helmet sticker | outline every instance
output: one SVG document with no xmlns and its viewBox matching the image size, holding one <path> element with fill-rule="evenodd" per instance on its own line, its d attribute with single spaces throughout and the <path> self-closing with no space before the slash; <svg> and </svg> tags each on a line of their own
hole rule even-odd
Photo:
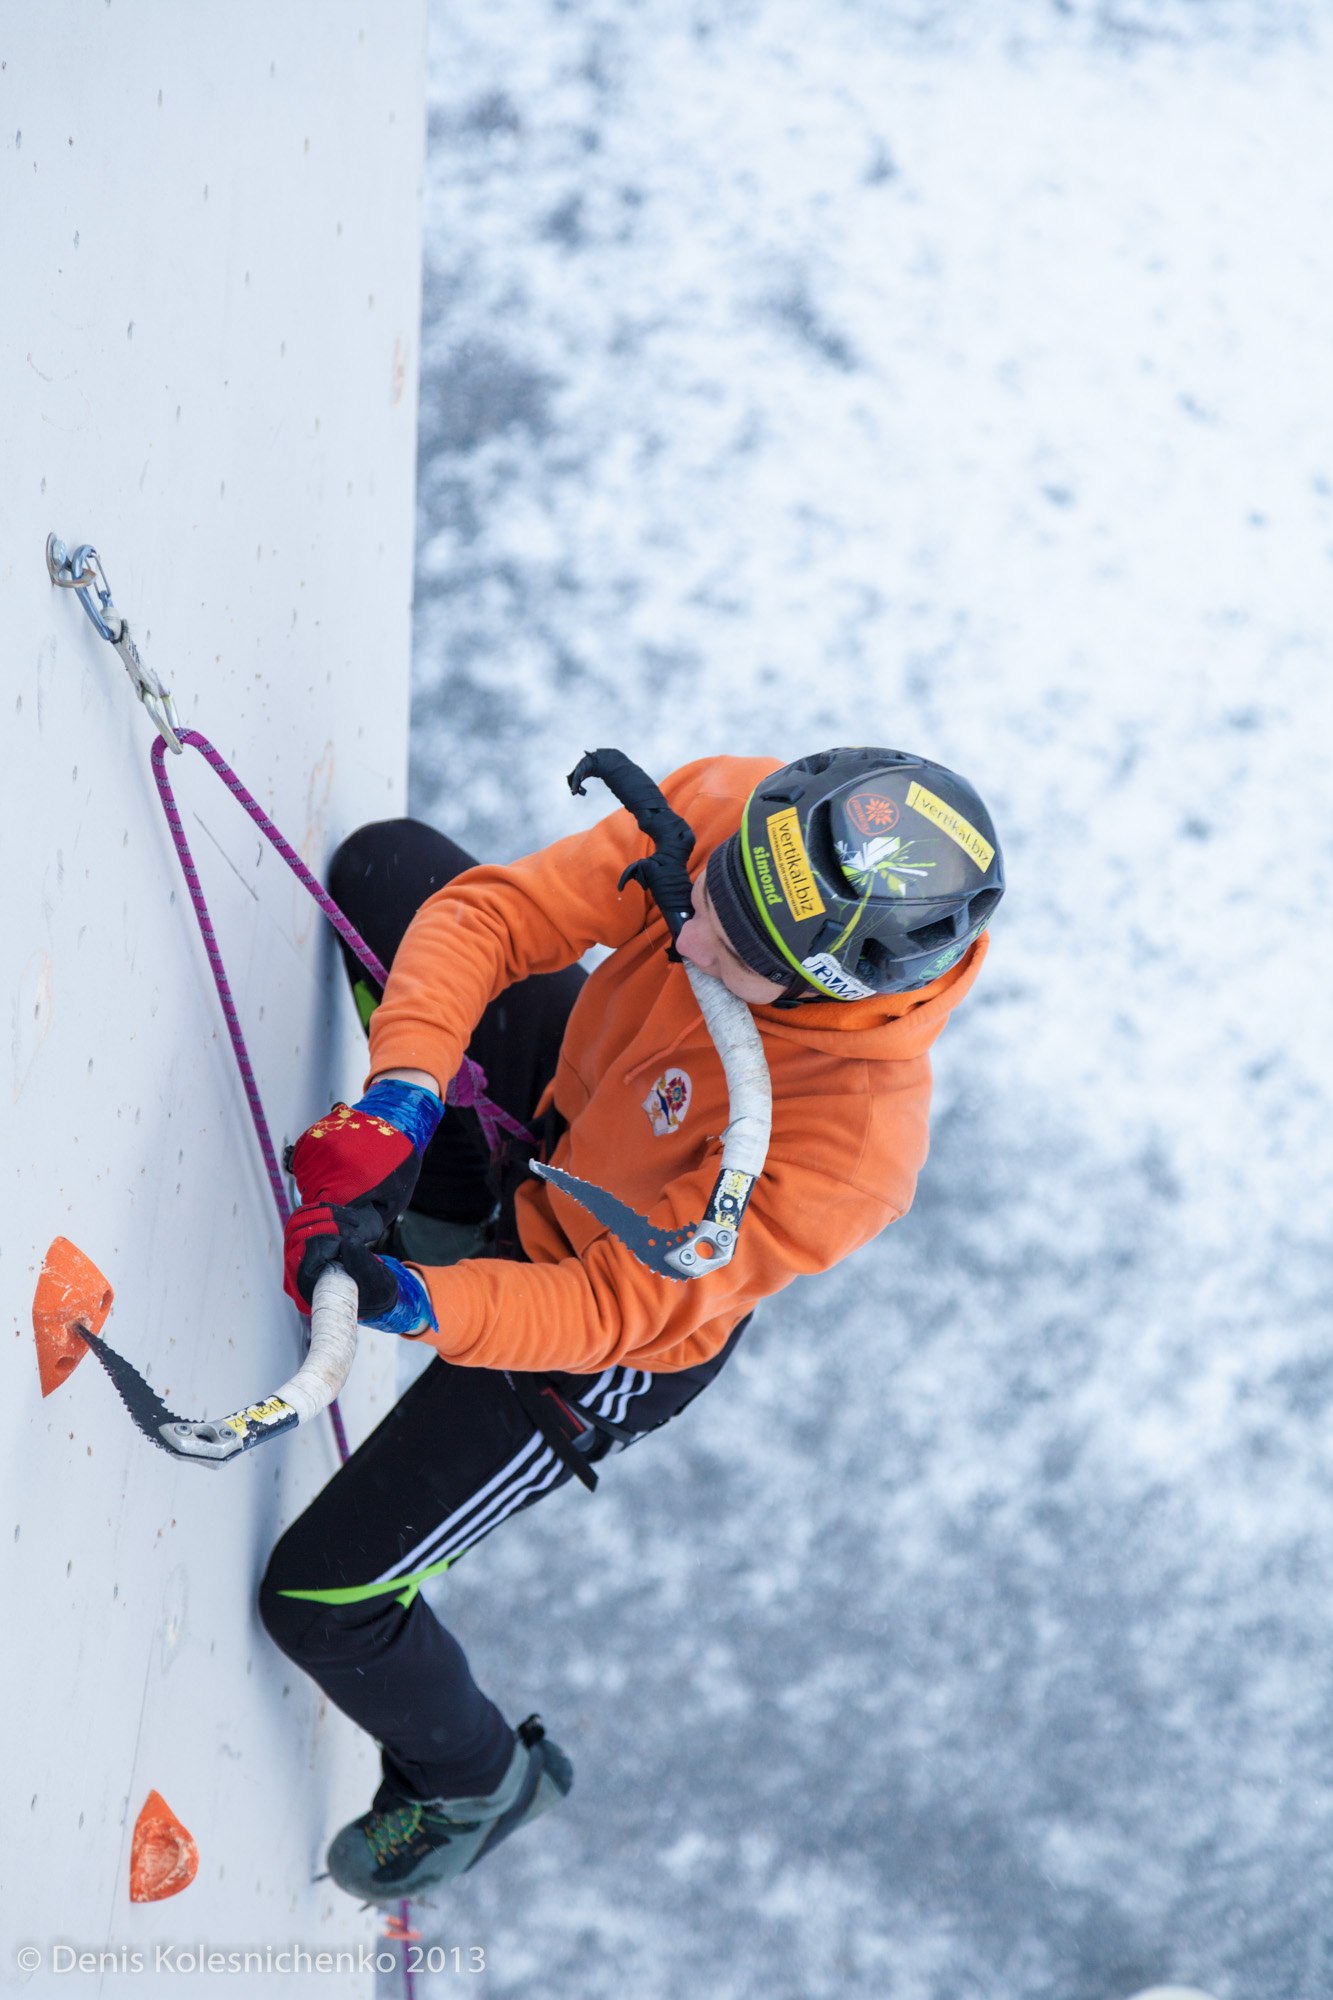
<svg viewBox="0 0 1333 2000">
<path fill-rule="evenodd" d="M 773 906 L 781 904 L 782 896 L 774 880 L 770 853 L 766 846 L 759 844 L 752 846 L 747 846 L 745 851 L 747 861 L 751 862 L 757 878 L 758 886 L 766 904 Z"/>
<path fill-rule="evenodd" d="M 819 953 L 803 959 L 803 967 L 812 982 L 837 999 L 851 1000 L 872 997 L 875 990 L 852 975 L 829 953 Z"/>
<path fill-rule="evenodd" d="M 799 815 L 795 809 L 790 808 L 767 816 L 767 825 L 772 854 L 784 897 L 793 917 L 798 921 L 825 914 L 825 905 L 817 889 L 800 829 Z"/>
<path fill-rule="evenodd" d="M 691 1098 L 691 1081 L 687 1073 L 677 1068 L 672 1068 L 665 1071 L 655 1082 L 643 1102 L 643 1109 L 647 1113 L 655 1136 L 666 1136 L 676 1131 L 684 1120 Z"/>
<path fill-rule="evenodd" d="M 894 895 L 906 896 L 910 879 L 922 879 L 936 863 L 931 859 L 912 861 L 908 859 L 913 843 L 904 841 L 897 835 L 873 837 L 859 848 L 852 848 L 846 841 L 836 840 L 835 847 L 844 873 L 855 888 L 867 890 L 877 876 Z"/>
<path fill-rule="evenodd" d="M 906 992 L 951 972 L 1004 892 L 1004 873 L 997 839 L 987 807 L 966 780 L 936 762 L 893 750 L 854 745 L 809 756 L 767 777 L 747 795 L 737 834 L 722 849 L 740 905 L 735 914 L 755 949 L 748 963 L 784 960 L 799 976 L 777 1005 L 820 999 L 859 1000 L 873 995 Z"/>
<path fill-rule="evenodd" d="M 876 793 L 862 792 L 852 795 L 846 802 L 846 814 L 861 834 L 885 833 L 892 830 L 899 820 L 899 806 L 895 800 Z"/>
<path fill-rule="evenodd" d="M 994 858 L 994 848 L 960 813 L 914 780 L 908 789 L 907 804 L 937 826 L 965 852 L 983 874 L 988 870 Z"/>
</svg>

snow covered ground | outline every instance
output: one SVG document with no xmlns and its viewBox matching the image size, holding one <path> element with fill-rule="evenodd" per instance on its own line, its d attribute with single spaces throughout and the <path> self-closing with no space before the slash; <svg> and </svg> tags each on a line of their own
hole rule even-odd
<svg viewBox="0 0 1333 2000">
<path fill-rule="evenodd" d="M 449 0 L 432 32 L 413 805 L 481 852 L 507 858 L 586 821 L 562 779 L 585 746 L 614 743 L 659 772 L 707 750 L 792 755 L 845 740 L 917 748 L 970 774 L 1002 827 L 1011 878 L 985 978 L 939 1048 L 934 1150 L 912 1215 L 835 1276 L 790 1291 L 761 1315 L 728 1374 L 675 1430 L 613 1464 L 596 1499 L 568 1488 L 462 1563 L 439 1602 L 510 1714 L 539 1706 L 578 1769 L 571 1804 L 456 1889 L 424 1941 L 486 1948 L 488 1993 L 564 1999 L 1110 2000 L 1168 1976 L 1233 2000 L 1312 2000 L 1333 1991 L 1333 1466 L 1329 1172 L 1333 738 L 1326 617 L 1333 574 L 1333 42 L 1316 9 L 1259 0 L 694 0 Z"/>
</svg>

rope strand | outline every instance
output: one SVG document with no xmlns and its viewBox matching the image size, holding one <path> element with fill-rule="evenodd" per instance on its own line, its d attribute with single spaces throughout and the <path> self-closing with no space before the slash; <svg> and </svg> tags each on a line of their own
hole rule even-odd
<svg viewBox="0 0 1333 2000">
<path fill-rule="evenodd" d="M 214 979 L 281 1226 L 285 1229 L 291 1210 L 225 966 L 165 764 L 166 740 L 159 734 L 152 749 L 153 774 Z M 181 729 L 178 739 L 199 751 L 295 875 L 382 990 L 389 974 L 383 965 L 212 743 L 196 730 Z M 517 1120 L 486 1096 L 486 1077 L 479 1064 L 465 1056 L 459 1070 L 446 1089 L 446 1102 L 477 1111 L 490 1151 L 495 1152 L 500 1128 L 533 1144 L 533 1135 Z M 337 1399 L 328 1405 L 341 1463 L 350 1455 Z"/>
</svg>

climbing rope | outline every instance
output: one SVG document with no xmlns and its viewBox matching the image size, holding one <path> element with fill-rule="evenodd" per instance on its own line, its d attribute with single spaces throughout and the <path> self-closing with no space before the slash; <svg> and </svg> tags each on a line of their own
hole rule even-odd
<svg viewBox="0 0 1333 2000">
<path fill-rule="evenodd" d="M 160 732 L 152 747 L 153 774 L 213 976 L 281 1225 L 285 1229 L 291 1209 L 219 945 L 165 764 L 166 739 Z M 184 727 L 177 732 L 179 744 L 197 749 L 286 863 L 382 990 L 387 978 L 386 969 L 213 744 L 199 732 Z M 529 1131 L 485 1095 L 485 1074 L 479 1065 L 465 1056 L 460 1070 L 447 1087 L 446 1101 L 478 1112 L 489 1148 L 495 1151 L 500 1128 L 532 1143 Z M 335 1397 L 328 1407 L 342 1463 L 347 1461 L 348 1449 L 341 1411 Z"/>
<path fill-rule="evenodd" d="M 160 734 L 152 749 L 153 773 L 214 977 L 274 1194 L 285 1226 L 289 1208 L 211 920 L 165 766 L 166 741 Z M 200 733 L 188 728 L 179 730 L 180 743 L 197 749 L 254 821 L 382 990 L 387 978 L 387 970 L 211 742 Z M 446 1092 L 447 1103 L 477 1111 L 490 1151 L 495 1152 L 500 1130 L 533 1144 L 531 1132 L 485 1094 L 486 1077 L 480 1065 L 466 1056 Z"/>
</svg>

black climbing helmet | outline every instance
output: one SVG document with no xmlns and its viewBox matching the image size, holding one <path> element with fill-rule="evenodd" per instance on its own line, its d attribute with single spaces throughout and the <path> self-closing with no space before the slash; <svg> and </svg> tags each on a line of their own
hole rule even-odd
<svg viewBox="0 0 1333 2000">
<path fill-rule="evenodd" d="M 828 999 L 852 1000 L 925 986 L 953 966 L 984 928 L 1004 892 L 1003 863 L 993 822 L 977 792 L 959 775 L 928 759 L 882 747 L 835 748 L 797 761 L 763 779 L 746 801 L 739 832 L 715 849 L 707 864 L 707 891 L 729 942 L 752 971 L 788 987 L 778 1006 Z"/>
</svg>

